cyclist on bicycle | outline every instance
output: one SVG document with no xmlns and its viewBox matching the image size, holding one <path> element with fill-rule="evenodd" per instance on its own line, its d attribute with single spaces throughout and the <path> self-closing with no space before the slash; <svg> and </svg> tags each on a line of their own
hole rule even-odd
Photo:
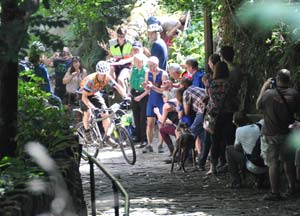
<svg viewBox="0 0 300 216">
<path fill-rule="evenodd" d="M 79 92 L 81 94 L 80 107 L 83 112 L 83 119 L 82 119 L 85 130 L 86 139 L 87 142 L 91 142 L 91 139 L 89 131 L 89 119 L 92 111 L 96 109 L 103 109 L 107 108 L 104 98 L 101 95 L 100 90 L 104 88 L 105 86 L 109 85 L 117 90 L 122 96 L 126 97 L 126 91 L 111 77 L 110 72 L 110 66 L 107 62 L 103 61 L 99 61 L 96 66 L 96 72 L 89 75 L 80 83 L 80 87 Z M 108 127 L 110 123 L 110 118 L 102 119 L 102 123 L 105 133 L 109 134 Z M 106 113 L 102 113 L 100 117 L 104 118 L 108 115 Z"/>
</svg>

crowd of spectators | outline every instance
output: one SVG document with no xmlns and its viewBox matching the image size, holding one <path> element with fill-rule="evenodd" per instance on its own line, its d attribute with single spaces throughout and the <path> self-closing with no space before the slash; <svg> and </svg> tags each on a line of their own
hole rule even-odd
<svg viewBox="0 0 300 216">
<path fill-rule="evenodd" d="M 171 157 L 174 150 L 172 135 L 177 140 L 176 126 L 180 123 L 185 123 L 195 137 L 195 144 L 197 167 L 201 172 L 207 169 L 206 163 L 210 162 L 206 175 L 216 175 L 229 171 L 232 181 L 227 186 L 236 189 L 243 186 L 242 180 L 246 172 L 252 173 L 255 178 L 255 183 L 258 188 L 270 185 L 271 193 L 266 195 L 263 199 L 273 201 L 282 199 L 280 191 L 280 162 L 282 161 L 288 184 L 286 196 L 293 196 L 299 193 L 300 167 L 300 144 L 295 140 L 291 148 L 288 141 L 291 133 L 289 127 L 293 123 L 295 114 L 300 112 L 300 97 L 298 92 L 290 87 L 291 81 L 290 71 L 283 69 L 278 71 L 274 79 L 268 79 L 263 85 L 257 100 L 257 109 L 261 110 L 263 114 L 261 120 L 256 122 L 251 121 L 245 113 L 239 111 L 240 103 L 240 89 L 243 78 L 241 70 L 234 62 L 234 51 L 232 46 L 222 46 L 219 53 L 212 54 L 207 62 L 212 72 L 206 72 L 200 68 L 196 59 L 190 58 L 185 60 L 183 70 L 181 62 L 168 64 L 168 48 L 164 40 L 160 38 L 161 27 L 159 21 L 154 17 L 150 17 L 147 22 L 148 28 L 148 35 L 151 46 L 148 52 L 143 48 L 142 43 L 138 41 L 130 42 L 126 37 L 126 29 L 122 28 L 117 29 L 117 37 L 110 46 L 109 52 L 114 61 L 111 61 L 110 79 L 116 79 L 122 88 L 127 88 L 126 92 L 132 99 L 132 107 L 135 130 L 135 141 L 145 154 L 154 152 L 163 153 L 163 142 L 167 145 Z M 45 79 L 45 91 L 51 92 L 53 97 L 68 103 L 74 103 L 76 91 L 87 75 L 87 71 L 82 66 L 79 57 L 73 57 L 69 49 L 65 46 L 60 53 L 56 53 L 50 59 L 43 59 L 40 53 L 36 55 L 32 54 L 29 59 L 32 63 L 37 74 Z M 49 83 L 49 77 L 45 65 L 55 67 L 55 88 L 53 93 Z M 158 149 L 154 150 L 153 136 L 155 124 L 159 130 L 159 138 Z M 176 33 L 176 28 L 172 30 L 172 35 Z M 166 162 L 170 162 L 170 158 L 166 158 Z M 209 122 L 209 127 L 204 123 Z M 104 79 L 107 74 L 103 73 Z M 44 75 L 39 72 L 43 71 Z M 126 75 L 122 75 L 123 71 Z"/>
</svg>

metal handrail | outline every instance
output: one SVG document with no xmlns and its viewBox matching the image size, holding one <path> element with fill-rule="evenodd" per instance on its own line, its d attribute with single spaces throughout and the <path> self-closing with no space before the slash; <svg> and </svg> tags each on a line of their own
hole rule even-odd
<svg viewBox="0 0 300 216">
<path fill-rule="evenodd" d="M 115 206 L 114 204 L 115 210 L 115 216 L 119 216 L 119 199 L 118 192 L 120 191 L 121 193 L 124 197 L 125 201 L 124 212 L 124 216 L 129 216 L 129 207 L 130 205 L 129 198 L 128 194 L 121 184 L 109 171 L 105 169 L 103 165 L 101 165 L 99 161 L 94 157 L 89 154 L 84 150 L 82 148 L 82 154 L 84 154 L 89 161 L 90 167 L 90 184 L 91 184 L 90 188 L 91 188 L 92 216 L 96 216 L 95 194 L 95 187 L 94 172 L 94 168 L 93 164 L 95 164 L 105 175 L 105 176 L 109 178 L 112 183 L 112 185 L 114 193 L 114 198 Z"/>
</svg>

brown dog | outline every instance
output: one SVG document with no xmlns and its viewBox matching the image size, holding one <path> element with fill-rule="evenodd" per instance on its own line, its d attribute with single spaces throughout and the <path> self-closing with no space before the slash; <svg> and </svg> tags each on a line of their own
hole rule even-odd
<svg viewBox="0 0 300 216">
<path fill-rule="evenodd" d="M 174 164 L 176 159 L 176 157 L 179 164 L 179 166 L 178 171 L 182 169 L 184 173 L 186 171 L 184 165 L 189 153 L 190 149 L 192 152 L 193 167 L 195 167 L 195 140 L 194 136 L 187 127 L 186 124 L 179 123 L 176 129 L 180 134 L 179 138 L 176 140 L 176 144 L 175 149 L 172 156 L 172 160 L 171 173 L 173 172 Z"/>
</svg>

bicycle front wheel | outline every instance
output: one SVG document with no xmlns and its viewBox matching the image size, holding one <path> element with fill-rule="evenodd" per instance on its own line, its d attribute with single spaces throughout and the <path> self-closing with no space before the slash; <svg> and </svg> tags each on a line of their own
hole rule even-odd
<svg viewBox="0 0 300 216">
<path fill-rule="evenodd" d="M 136 160 L 136 153 L 135 148 L 133 142 L 128 133 L 126 129 L 122 126 L 117 126 L 116 130 L 119 136 L 118 139 L 120 148 L 124 157 L 124 158 L 128 164 L 133 165 L 135 164 Z"/>
<path fill-rule="evenodd" d="M 76 125 L 76 129 L 78 136 L 79 144 L 83 145 L 82 146 L 82 149 L 86 151 L 87 153 L 96 158 L 99 152 L 99 148 L 100 146 L 99 141 L 97 138 L 97 132 L 92 127 L 90 130 L 90 136 L 91 140 L 88 141 L 86 138 L 85 133 L 85 129 L 82 122 L 81 122 Z M 87 158 L 82 154 L 82 156 L 85 160 Z"/>
</svg>

